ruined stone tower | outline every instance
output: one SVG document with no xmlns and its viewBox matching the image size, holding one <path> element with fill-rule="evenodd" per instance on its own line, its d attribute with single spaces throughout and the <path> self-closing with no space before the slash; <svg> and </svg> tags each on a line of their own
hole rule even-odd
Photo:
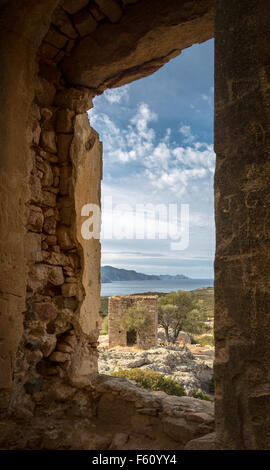
<svg viewBox="0 0 270 470">
<path fill-rule="evenodd" d="M 158 308 L 157 301 L 159 296 L 141 296 L 137 295 L 135 296 L 115 296 L 109 298 L 108 312 L 109 318 L 108 323 L 109 345 L 110 347 L 117 346 L 136 346 L 143 349 L 148 349 L 157 345 Z M 147 315 L 151 323 L 141 331 L 126 331 L 122 328 L 121 323 L 127 310 L 132 306 L 145 308 Z"/>
</svg>

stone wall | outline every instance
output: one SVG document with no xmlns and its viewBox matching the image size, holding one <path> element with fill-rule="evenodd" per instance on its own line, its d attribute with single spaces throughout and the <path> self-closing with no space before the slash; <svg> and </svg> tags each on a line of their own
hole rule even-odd
<svg viewBox="0 0 270 470">
<path fill-rule="evenodd" d="M 150 319 L 151 323 L 149 326 L 145 327 L 143 331 L 138 331 L 136 335 L 136 346 L 143 349 L 148 349 L 157 345 L 158 312 L 158 296 L 141 296 L 137 295 L 135 296 L 114 296 L 109 298 L 108 311 L 108 323 L 109 345 L 110 347 L 119 346 L 128 346 L 127 335 L 127 331 L 125 331 L 121 325 L 127 309 L 133 306 L 145 309 L 147 317 Z"/>
<path fill-rule="evenodd" d="M 109 449 L 114 450 L 135 449 L 181 449 L 199 445 L 200 438 L 208 439 L 209 447 L 213 444 L 214 414 L 214 407 L 212 403 L 185 396 L 181 397 L 169 396 L 162 392 L 152 392 L 139 388 L 132 383 L 124 379 L 98 374 L 93 374 L 88 386 L 79 390 L 64 384 L 57 380 L 48 384 L 48 396 L 42 407 L 40 394 L 35 394 L 37 410 L 34 417 L 18 415 L 5 420 L 0 418 L 0 448 L 5 449 L 93 449 L 100 450 Z"/>
<path fill-rule="evenodd" d="M 81 209 L 84 201 L 100 205 L 101 155 L 102 149 L 96 132 L 90 128 L 85 109 L 91 106 L 91 96 L 87 90 L 65 89 L 56 89 L 56 83 L 59 78 L 56 70 L 51 70 L 47 66 L 40 69 L 40 80 L 31 111 L 31 121 L 32 141 L 31 145 L 32 167 L 29 181 L 30 195 L 27 205 L 28 215 L 25 238 L 25 255 L 28 271 L 26 295 L 26 304 L 23 314 L 23 334 L 18 348 L 14 373 L 14 385 L 11 404 L 13 411 L 24 404 L 31 412 L 34 406 L 32 396 L 46 386 L 46 381 L 53 377 L 67 378 L 71 383 L 79 386 L 88 383 L 88 375 L 97 371 L 97 353 L 99 294 L 99 280 L 95 274 L 100 268 L 100 246 L 98 240 L 84 240 L 80 234 L 81 221 Z"/>
<path fill-rule="evenodd" d="M 215 374 L 216 388 L 216 421 L 218 447 L 228 449 L 270 449 L 270 329 L 269 316 L 270 300 L 269 223 L 270 219 L 269 204 L 270 171 L 269 162 L 270 138 L 270 52 L 269 3 L 262 0 L 255 1 L 243 0 L 239 2 L 216 0 L 215 78 L 215 149 L 217 156 L 215 182 L 216 216 L 215 307 L 215 330 L 216 352 Z"/>
</svg>

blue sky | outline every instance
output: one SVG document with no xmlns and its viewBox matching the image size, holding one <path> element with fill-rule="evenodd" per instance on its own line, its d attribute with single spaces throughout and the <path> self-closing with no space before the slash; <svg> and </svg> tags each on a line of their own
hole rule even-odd
<svg viewBox="0 0 270 470">
<path fill-rule="evenodd" d="M 109 90 L 94 99 L 94 108 L 89 111 L 90 124 L 98 131 L 103 142 L 103 173 L 102 192 L 103 206 L 102 227 L 106 227 L 110 219 L 107 205 L 103 202 L 111 195 L 118 232 L 122 233 L 122 239 L 101 239 L 102 247 L 102 265 L 109 264 L 119 268 L 134 269 L 140 272 L 158 274 L 184 274 L 194 278 L 213 278 L 213 266 L 215 239 L 214 226 L 213 181 L 215 158 L 213 147 L 213 95 L 214 61 L 213 56 L 214 40 L 183 50 L 181 55 L 172 60 L 153 75 L 120 88 Z M 159 232 L 154 229 L 155 239 L 129 239 L 135 214 L 128 207 L 135 209 L 135 204 L 178 204 L 178 222 L 181 222 L 181 204 L 189 204 L 189 245 L 182 250 L 171 250 L 171 239 L 159 239 Z M 139 225 L 142 221 L 140 215 L 136 219 Z M 118 204 L 130 205 L 121 207 L 116 210 Z"/>
</svg>

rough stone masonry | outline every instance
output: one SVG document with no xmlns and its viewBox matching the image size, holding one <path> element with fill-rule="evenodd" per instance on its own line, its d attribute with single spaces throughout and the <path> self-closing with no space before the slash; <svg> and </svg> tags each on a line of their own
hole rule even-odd
<svg viewBox="0 0 270 470">
<path fill-rule="evenodd" d="M 100 281 L 100 248 L 98 240 L 83 240 L 80 233 L 82 205 L 93 202 L 99 204 L 101 171 L 101 146 L 97 134 L 89 126 L 86 113 L 93 97 L 109 87 L 119 86 L 152 73 L 187 47 L 215 36 L 215 148 L 217 155 L 215 186 L 216 233 L 215 292 L 216 307 L 215 328 L 217 355 L 215 373 L 217 446 L 223 449 L 269 449 L 269 383 L 269 225 L 269 130 L 270 4 L 262 0 L 215 0 L 172 0 L 48 0 L 44 3 L 33 0 L 0 0 L 0 97 L 1 103 L 0 126 L 1 155 L 0 164 L 0 378 L 1 446 L 7 448 L 92 448 L 112 445 L 99 438 L 106 433 L 97 413 L 100 396 L 91 377 L 97 369 L 97 346 Z M 134 425 L 143 420 L 148 433 L 153 414 L 160 424 L 160 415 L 150 405 L 147 418 L 135 418 Z M 174 423 L 171 438 L 176 442 L 183 416 L 173 407 Z M 97 417 L 97 437 L 91 437 L 90 428 Z M 121 424 L 122 434 L 131 426 L 129 422 Z M 211 438 L 205 438 L 203 445 L 210 445 Z M 158 437 L 153 445 L 163 447 Z M 113 413 L 113 405 L 105 414 Z M 123 445 L 125 437 L 118 436 Z"/>
</svg>

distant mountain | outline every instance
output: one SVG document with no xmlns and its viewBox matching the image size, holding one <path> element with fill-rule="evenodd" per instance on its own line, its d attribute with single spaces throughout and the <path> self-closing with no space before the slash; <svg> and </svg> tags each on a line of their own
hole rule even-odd
<svg viewBox="0 0 270 470">
<path fill-rule="evenodd" d="M 190 279 L 190 278 L 182 274 L 179 274 L 175 275 L 159 275 L 159 279 L 162 280 L 186 280 Z"/>
<path fill-rule="evenodd" d="M 102 266 L 101 269 L 101 283 L 107 283 L 115 281 L 122 281 L 145 280 L 177 280 L 190 279 L 182 274 L 178 275 L 148 275 L 137 272 L 133 270 L 120 269 L 110 266 Z"/>
</svg>

